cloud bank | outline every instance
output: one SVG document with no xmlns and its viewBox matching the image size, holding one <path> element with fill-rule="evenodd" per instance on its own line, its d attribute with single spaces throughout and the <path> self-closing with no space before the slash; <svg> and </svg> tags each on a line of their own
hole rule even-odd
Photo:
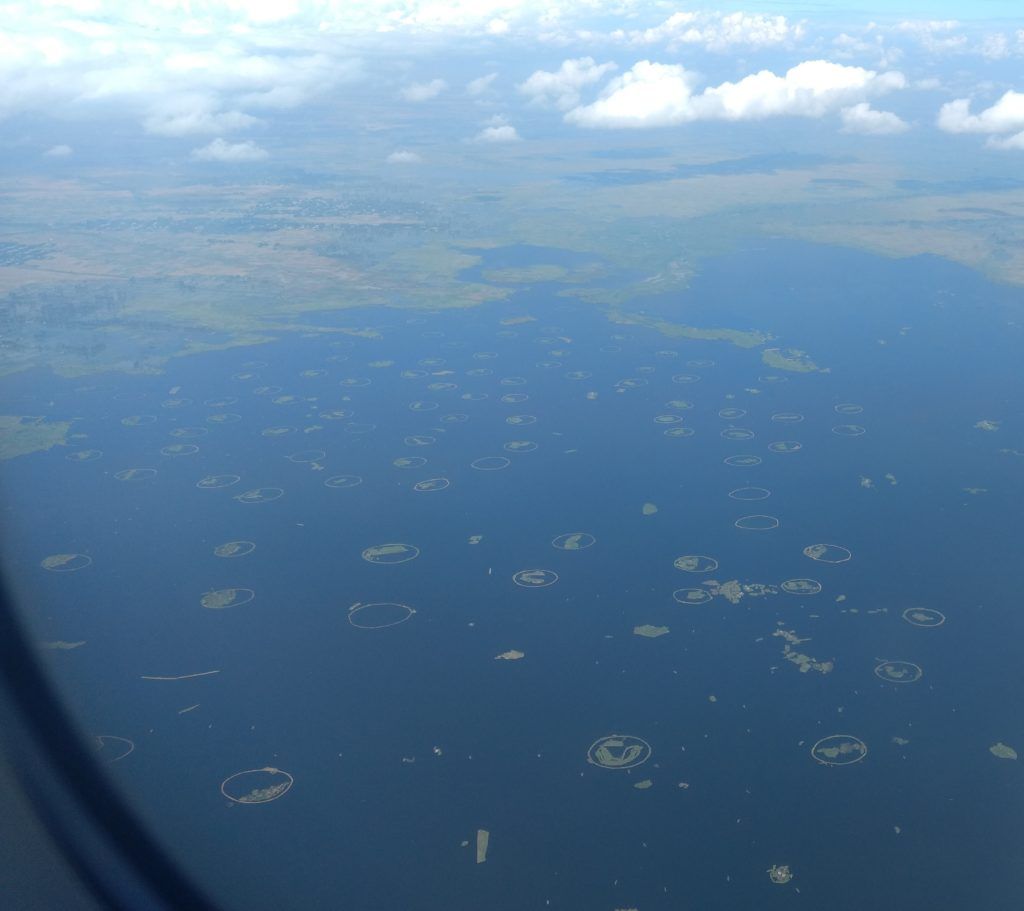
<svg viewBox="0 0 1024 911">
<path fill-rule="evenodd" d="M 988 136 L 987 145 L 994 148 L 1007 149 L 1024 149 L 1024 93 L 1009 90 L 991 106 L 977 114 L 970 113 L 971 101 L 965 98 L 957 99 L 942 106 L 937 117 L 937 126 L 944 132 L 982 134 Z"/>
<path fill-rule="evenodd" d="M 230 143 L 221 138 L 217 138 L 206 146 L 194 149 L 191 154 L 192 160 L 203 161 L 233 163 L 245 163 L 259 161 L 268 158 L 268 152 L 251 141 L 246 141 L 235 143 Z"/>
<path fill-rule="evenodd" d="M 612 36 L 634 45 L 665 44 L 670 51 L 687 46 L 698 45 L 715 52 L 729 51 L 737 47 L 764 48 L 797 41 L 805 35 L 804 23 L 790 23 L 786 16 L 778 15 L 749 14 L 744 12 L 725 13 L 711 12 L 676 12 L 661 24 L 650 29 L 614 32 Z"/>
<path fill-rule="evenodd" d="M 401 93 L 402 97 L 407 101 L 414 102 L 421 102 L 432 99 L 448 88 L 448 84 L 444 79 L 436 78 L 428 82 L 422 83 L 413 83 L 403 89 Z"/>
<path fill-rule="evenodd" d="M 868 135 L 890 135 L 902 133 L 910 129 L 909 124 L 894 113 L 886 111 L 881 111 L 873 109 L 868 102 L 861 102 L 857 104 L 840 110 L 843 132 Z"/>
<path fill-rule="evenodd" d="M 560 110 L 568 110 L 580 104 L 580 90 L 596 83 L 608 73 L 618 68 L 613 62 L 597 64 L 591 56 L 565 60 L 557 71 L 551 72 L 540 70 L 536 71 L 522 83 L 517 86 L 517 90 L 536 104 L 553 106 Z"/>
<path fill-rule="evenodd" d="M 703 120 L 747 121 L 779 116 L 818 117 L 905 86 L 905 76 L 895 71 L 883 73 L 819 60 L 804 61 L 780 76 L 766 69 L 735 82 L 727 82 L 695 92 L 697 77 L 679 65 L 654 63 L 646 60 L 638 63 L 627 72 L 611 80 L 594 103 L 573 108 L 564 116 L 567 121 L 584 127 L 635 128 L 668 126 Z"/>
</svg>

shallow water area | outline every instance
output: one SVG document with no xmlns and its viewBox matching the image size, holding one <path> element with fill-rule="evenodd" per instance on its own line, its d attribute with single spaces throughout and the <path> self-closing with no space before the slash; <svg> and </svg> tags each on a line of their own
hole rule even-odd
<svg viewBox="0 0 1024 911">
<path fill-rule="evenodd" d="M 500 305 L 411 313 L 396 308 L 309 317 L 326 331 L 171 360 L 162 376 L 97 375 L 94 386 L 37 372 L 9 377 L 9 397 L 18 412 L 70 420 L 87 439 L 3 463 L 2 493 L 23 533 L 9 543 L 8 563 L 36 640 L 84 646 L 47 648 L 43 659 L 86 731 L 132 743 L 107 769 L 168 845 L 199 844 L 187 862 L 219 891 L 240 893 L 249 911 L 295 907 L 521 910 L 525 908 L 762 908 L 967 907 L 997 903 L 1024 890 L 1024 874 L 991 848 L 1024 840 L 1018 763 L 996 758 L 992 743 L 1024 748 L 1024 669 L 1015 652 L 1024 630 L 1012 569 L 1019 560 L 1018 508 L 1024 489 L 1021 461 L 1024 390 L 995 380 L 1015 373 L 1020 349 L 1001 308 L 1021 294 L 953 266 L 779 243 L 709 259 L 685 294 L 643 301 L 648 314 L 703 325 L 753 326 L 770 303 L 780 341 L 807 350 L 830 373 L 766 367 L 762 348 L 671 336 L 560 295 L 548 283 L 525 287 Z M 482 271 L 550 262 L 551 252 L 495 250 L 482 256 Z M 974 303 L 968 324 L 939 303 L 952 293 Z M 169 443 L 184 427 L 209 431 L 194 443 Z M 765 871 L 784 861 L 793 882 L 773 883 Z M 489 832 L 485 864 L 474 862 L 477 831 Z M 380 337 L 338 335 L 340 325 L 372 328 Z M 977 400 L 998 401 L 1000 413 L 978 414 Z M 974 427 L 985 418 L 1004 421 L 995 432 Z M 835 667 L 821 674 L 791 656 Z"/>
</svg>

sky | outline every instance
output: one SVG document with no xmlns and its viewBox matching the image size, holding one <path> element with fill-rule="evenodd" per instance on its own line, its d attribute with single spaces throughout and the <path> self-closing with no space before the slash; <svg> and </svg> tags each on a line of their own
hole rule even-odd
<svg viewBox="0 0 1024 911">
<path fill-rule="evenodd" d="M 47 166 L 73 160 L 98 130 L 112 124 L 165 142 L 165 154 L 196 163 L 254 164 L 272 159 L 275 133 L 293 129 L 298 116 L 374 99 L 392 113 L 420 119 L 434 105 L 464 119 L 463 140 L 485 146 L 526 142 L 553 124 L 579 131 L 653 131 L 718 124 L 821 121 L 837 131 L 883 142 L 909 136 L 1005 154 L 1024 153 L 1024 15 L 1011 19 L 1012 4 L 993 0 L 971 3 L 833 4 L 706 6 L 635 0 L 572 0 L 555 5 L 537 0 L 255 0 L 150 0 L 145 4 L 88 0 L 36 0 L 0 4 L 5 30 L 0 36 L 0 117 L 4 143 Z M 387 161 L 396 165 L 415 165 L 419 154 L 396 148 Z"/>
</svg>

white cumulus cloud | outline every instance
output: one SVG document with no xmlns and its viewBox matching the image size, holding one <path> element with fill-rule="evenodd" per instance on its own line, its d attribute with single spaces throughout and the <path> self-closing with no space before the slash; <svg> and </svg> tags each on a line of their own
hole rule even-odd
<svg viewBox="0 0 1024 911">
<path fill-rule="evenodd" d="M 415 102 L 420 102 L 432 99 L 447 89 L 448 85 L 446 81 L 440 78 L 436 78 L 428 82 L 422 83 L 413 83 L 405 87 L 401 93 L 403 98 L 408 101 Z"/>
<path fill-rule="evenodd" d="M 874 110 L 868 102 L 861 102 L 857 104 L 840 110 L 843 132 L 870 135 L 890 135 L 904 132 L 909 129 L 909 124 L 893 112 Z"/>
<path fill-rule="evenodd" d="M 163 99 L 153 105 L 153 110 L 142 121 L 146 131 L 153 134 L 173 137 L 198 134 L 218 134 L 243 129 L 261 123 L 259 119 L 237 110 L 217 111 L 218 101 L 206 95 L 182 94 Z"/>
<path fill-rule="evenodd" d="M 73 150 L 71 146 L 64 144 L 59 144 L 48 149 L 43 153 L 45 157 L 58 158 L 68 157 L 73 154 Z"/>
<path fill-rule="evenodd" d="M 421 156 L 415 152 L 403 150 L 397 150 L 386 157 L 386 162 L 392 164 L 416 164 L 422 161 Z"/>
<path fill-rule="evenodd" d="M 967 48 L 968 42 L 967 36 L 959 33 L 962 24 L 956 20 L 906 20 L 896 25 L 896 30 L 912 37 L 929 53 L 937 55 L 961 52 Z"/>
<path fill-rule="evenodd" d="M 218 137 L 206 146 L 194 149 L 191 154 L 192 159 L 200 161 L 233 162 L 250 162 L 263 160 L 268 157 L 268 152 L 251 141 L 230 143 Z"/>
<path fill-rule="evenodd" d="M 941 106 L 936 123 L 941 130 L 952 133 L 966 133 L 983 134 L 989 137 L 987 143 L 991 147 L 1005 149 L 1024 149 L 1024 93 L 1008 90 L 994 104 L 977 114 L 971 114 L 971 100 L 964 98 L 954 100 Z"/>
<path fill-rule="evenodd" d="M 636 128 L 671 125 L 700 120 L 756 120 L 777 116 L 820 117 L 841 108 L 857 104 L 869 97 L 904 87 L 907 81 L 900 72 L 879 73 L 859 67 L 841 65 L 822 60 L 802 62 L 780 76 L 766 69 L 735 82 L 727 82 L 695 92 L 697 77 L 678 65 L 641 61 L 627 72 L 611 80 L 594 104 L 575 108 L 566 114 L 566 121 L 589 127 Z"/>
<path fill-rule="evenodd" d="M 474 142 L 485 143 L 503 143 L 519 141 L 521 138 L 514 126 L 508 123 L 506 118 L 501 115 L 496 115 L 486 122 L 484 127 L 474 138 Z"/>
<path fill-rule="evenodd" d="M 611 80 L 598 100 L 592 104 L 570 110 L 564 117 L 568 122 L 590 127 L 632 127 L 661 126 L 696 119 L 692 107 L 693 97 L 692 92 L 697 77 L 686 72 L 682 66 L 640 61 L 627 72 Z"/>
<path fill-rule="evenodd" d="M 805 30 L 803 23 L 790 23 L 786 16 L 778 15 L 751 14 L 743 12 L 728 13 L 680 11 L 675 13 L 659 25 L 649 29 L 617 32 L 614 36 L 623 39 L 634 45 L 645 45 L 665 43 L 670 50 L 689 45 L 700 45 L 711 51 L 725 51 L 741 46 L 763 48 L 796 41 L 803 37 Z"/>
<path fill-rule="evenodd" d="M 529 98 L 532 103 L 553 106 L 560 110 L 569 110 L 580 103 L 580 90 L 596 83 L 608 73 L 617 69 L 616 64 L 612 62 L 599 64 L 591 57 L 564 60 L 558 70 L 552 72 L 540 70 L 534 72 L 522 83 L 517 86 L 518 91 Z"/>
<path fill-rule="evenodd" d="M 474 79 L 467 83 L 465 90 L 468 95 L 475 97 L 485 94 L 491 87 L 498 74 L 493 72 Z"/>
</svg>

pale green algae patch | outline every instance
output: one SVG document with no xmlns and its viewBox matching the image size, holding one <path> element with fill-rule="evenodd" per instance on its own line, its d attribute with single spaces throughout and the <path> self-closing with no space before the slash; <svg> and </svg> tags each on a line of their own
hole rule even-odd
<svg viewBox="0 0 1024 911">
<path fill-rule="evenodd" d="M 998 742 L 989 748 L 990 752 L 997 758 L 1015 760 L 1018 758 L 1017 752 L 1011 747 L 1001 742 Z"/>
<path fill-rule="evenodd" d="M 666 626 L 657 626 L 649 624 L 646 624 L 634 627 L 633 631 L 634 635 L 650 638 L 655 638 L 669 633 L 670 629 Z"/>
<path fill-rule="evenodd" d="M 756 330 L 740 330 L 725 328 L 699 328 L 638 314 L 612 310 L 608 314 L 609 321 L 623 325 L 639 325 L 656 331 L 667 337 L 729 342 L 741 348 L 753 348 L 764 344 L 774 338 L 770 334 Z"/>
<path fill-rule="evenodd" d="M 830 372 L 830 368 L 821 368 L 803 351 L 793 348 L 767 348 L 762 353 L 762 361 L 765 365 L 778 369 L 794 372 L 821 372 L 826 373 Z"/>
<path fill-rule="evenodd" d="M 5 460 L 36 452 L 46 451 L 57 445 L 67 445 L 67 433 L 71 427 L 71 422 L 48 422 L 41 417 L 6 415 L 0 415 L 0 460 Z"/>
</svg>

